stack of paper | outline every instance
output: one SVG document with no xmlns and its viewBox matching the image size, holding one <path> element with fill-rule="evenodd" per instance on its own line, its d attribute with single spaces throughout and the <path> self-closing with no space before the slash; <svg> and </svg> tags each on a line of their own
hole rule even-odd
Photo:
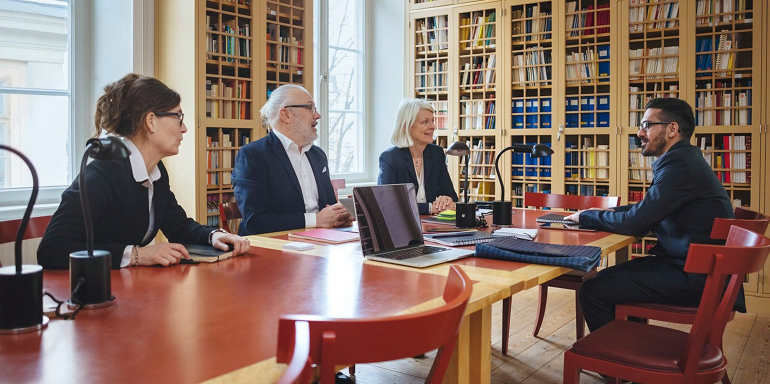
<svg viewBox="0 0 770 384">
<path fill-rule="evenodd" d="M 443 221 L 456 221 L 456 212 L 453 210 L 445 210 L 437 215 L 437 219 Z"/>
</svg>

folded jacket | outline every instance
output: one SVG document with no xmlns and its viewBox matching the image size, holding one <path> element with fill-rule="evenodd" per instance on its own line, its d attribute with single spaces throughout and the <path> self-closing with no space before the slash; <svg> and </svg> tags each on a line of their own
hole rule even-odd
<svg viewBox="0 0 770 384">
<path fill-rule="evenodd" d="M 476 245 L 475 257 L 558 266 L 570 268 L 587 272 L 597 266 L 601 258 L 601 248 L 593 246 L 565 245 L 542 243 L 512 238 L 501 238 L 492 242 Z"/>
</svg>

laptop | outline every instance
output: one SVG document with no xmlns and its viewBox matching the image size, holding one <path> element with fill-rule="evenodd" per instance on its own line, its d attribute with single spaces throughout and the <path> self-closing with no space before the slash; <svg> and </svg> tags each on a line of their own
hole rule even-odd
<svg viewBox="0 0 770 384">
<path fill-rule="evenodd" d="M 416 199 L 416 192 L 413 184 L 394 184 L 353 188 L 355 208 L 363 254 L 368 259 L 413 267 L 422 268 L 471 256 L 474 250 L 458 249 L 425 245 L 420 222 Z"/>
</svg>

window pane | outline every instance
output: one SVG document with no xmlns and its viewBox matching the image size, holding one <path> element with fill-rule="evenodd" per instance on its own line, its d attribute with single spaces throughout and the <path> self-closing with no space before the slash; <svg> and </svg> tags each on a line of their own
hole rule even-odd
<svg viewBox="0 0 770 384">
<path fill-rule="evenodd" d="M 328 14 L 329 20 L 328 25 L 329 29 L 328 31 L 329 45 L 333 47 L 340 47 L 352 49 L 359 49 L 360 45 L 360 35 L 358 31 L 361 29 L 361 13 L 360 6 L 361 0 L 329 0 L 329 10 Z"/>
<path fill-rule="evenodd" d="M 327 153 L 332 173 L 352 173 L 363 172 L 363 139 L 362 135 L 363 129 L 363 124 L 360 113 L 329 113 L 329 140 Z"/>
<path fill-rule="evenodd" d="M 69 143 L 69 101 L 67 96 L 44 96 L 5 94 L 8 102 L 7 118 L 3 119 L 6 123 L 3 136 L 6 144 L 22 152 L 30 159 L 38 174 L 40 186 L 57 186 L 68 185 Z M 25 163 L 16 155 L 6 153 L 5 170 L 5 181 L 0 187 L 8 188 L 31 187 L 32 182 L 30 173 Z"/>
<path fill-rule="evenodd" d="M 360 70 L 358 65 L 359 61 L 359 54 L 347 51 L 330 48 L 329 51 L 330 56 L 329 61 L 329 110 L 358 110 L 360 102 L 359 92 Z"/>
<path fill-rule="evenodd" d="M 3 87 L 67 90 L 69 81 L 69 50 L 68 35 L 69 5 L 67 1 L 49 0 L 0 0 L 0 17 L 3 21 L 3 26 L 0 30 L 0 68 L 0 78 L 4 82 Z"/>
</svg>

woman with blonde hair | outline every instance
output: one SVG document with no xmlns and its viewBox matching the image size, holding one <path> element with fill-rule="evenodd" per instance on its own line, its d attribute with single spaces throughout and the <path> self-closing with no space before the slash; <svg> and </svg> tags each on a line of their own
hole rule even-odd
<svg viewBox="0 0 770 384">
<path fill-rule="evenodd" d="M 431 104 L 422 99 L 404 99 L 399 106 L 394 129 L 391 139 L 394 146 L 381 154 L 379 160 L 379 169 L 378 184 L 412 183 L 417 191 L 417 201 L 420 214 L 435 214 L 447 209 L 454 209 L 458 197 L 455 191 L 446 166 L 446 157 L 442 148 L 432 143 L 435 128 L 434 119 L 434 110 Z"/>
</svg>

